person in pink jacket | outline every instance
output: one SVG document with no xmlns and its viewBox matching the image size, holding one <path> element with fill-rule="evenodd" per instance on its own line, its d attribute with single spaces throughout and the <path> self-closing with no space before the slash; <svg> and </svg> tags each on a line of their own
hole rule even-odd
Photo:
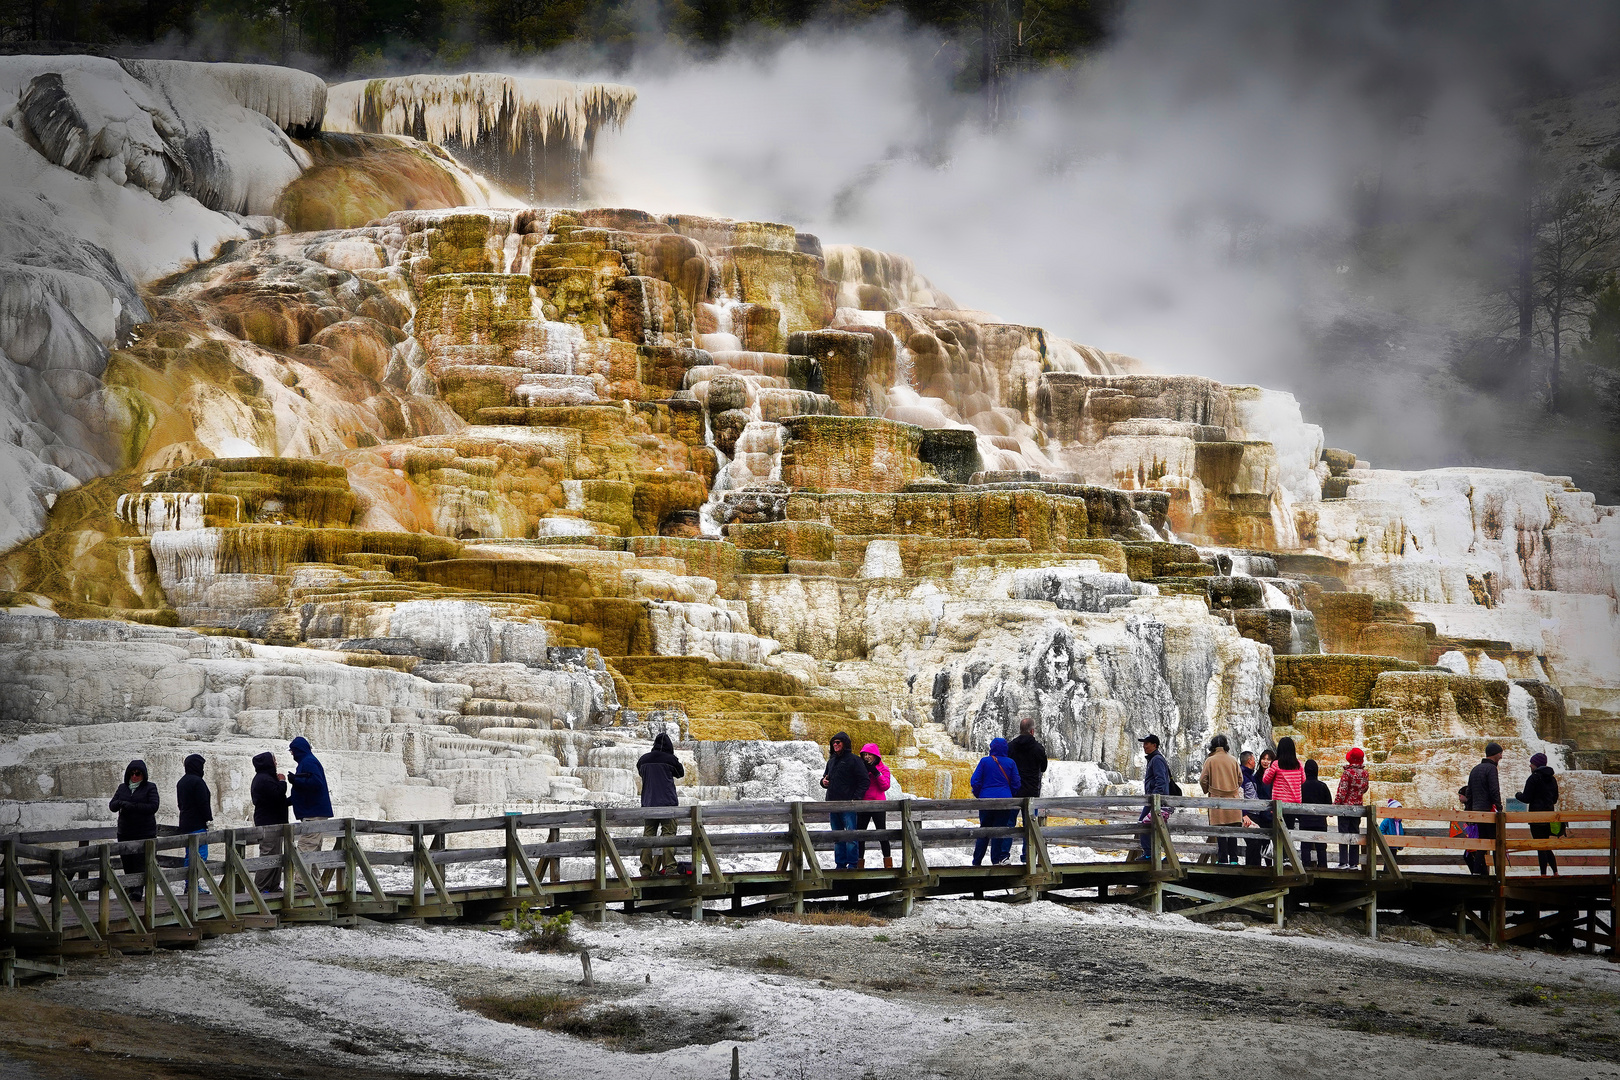
<svg viewBox="0 0 1620 1080">
<path fill-rule="evenodd" d="M 882 761 L 880 746 L 869 742 L 861 748 L 860 755 L 870 773 L 870 782 L 864 798 L 868 800 L 883 801 L 892 782 L 891 772 Z M 877 830 L 886 830 L 886 811 L 876 810 L 871 812 L 864 812 L 859 815 L 857 827 L 863 830 L 874 825 Z M 880 840 L 884 868 L 893 868 L 890 842 L 887 838 Z M 864 867 L 864 842 L 860 852 L 860 865 Z"/>
</svg>

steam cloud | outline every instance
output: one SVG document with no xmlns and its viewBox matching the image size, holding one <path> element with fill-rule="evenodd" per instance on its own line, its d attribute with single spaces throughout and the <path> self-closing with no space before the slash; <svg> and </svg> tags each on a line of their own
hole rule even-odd
<svg viewBox="0 0 1620 1080">
<path fill-rule="evenodd" d="M 1510 112 L 1525 96 L 1613 70 L 1618 16 L 1601 5 L 1393 4 L 1137 4 L 1126 9 L 1111 47 L 1074 68 L 1028 76 L 993 130 L 984 126 L 982 98 L 950 91 L 939 39 L 899 24 L 742 42 L 710 61 L 645 51 L 622 78 L 642 93 L 626 129 L 598 143 L 599 203 L 790 222 L 823 238 L 904 253 L 957 301 L 1139 359 L 1152 371 L 1193 373 L 1294 391 L 1335 443 L 1389 467 L 1517 463 L 1492 434 L 1523 405 L 1467 392 L 1447 371 L 1452 335 L 1481 326 L 1479 269 L 1501 250 L 1508 219 L 1490 211 L 1517 153 Z M 1385 229 L 1401 242 L 1372 256 L 1355 246 Z M 1525 463 L 1547 472 L 1582 468 L 1531 453 Z"/>
</svg>

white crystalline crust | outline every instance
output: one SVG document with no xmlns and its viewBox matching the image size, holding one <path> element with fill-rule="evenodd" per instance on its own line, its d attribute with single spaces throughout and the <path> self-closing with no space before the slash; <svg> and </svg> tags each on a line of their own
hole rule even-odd
<svg viewBox="0 0 1620 1080">
<path fill-rule="evenodd" d="M 495 137 L 509 149 L 516 149 L 525 130 L 538 131 L 544 143 L 565 142 L 581 147 L 598 124 L 622 124 L 637 96 L 631 87 L 604 83 L 588 84 L 487 73 L 453 75 L 416 75 L 336 84 L 328 89 L 326 131 L 417 135 L 435 143 L 454 142 L 467 146 Z"/>
</svg>

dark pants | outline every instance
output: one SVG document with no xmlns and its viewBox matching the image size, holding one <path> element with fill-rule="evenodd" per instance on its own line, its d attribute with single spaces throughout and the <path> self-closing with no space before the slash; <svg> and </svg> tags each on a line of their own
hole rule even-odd
<svg viewBox="0 0 1620 1080">
<path fill-rule="evenodd" d="M 863 830 L 874 827 L 879 830 L 886 830 L 886 812 L 859 812 L 857 828 Z M 882 854 L 886 859 L 891 857 L 891 845 L 889 839 L 881 839 L 880 843 Z M 859 844 L 860 858 L 864 861 L 865 845 L 864 841 Z"/>
<path fill-rule="evenodd" d="M 261 893 L 275 892 L 281 889 L 282 868 L 278 866 L 261 869 L 255 873 L 255 884 Z M 283 838 L 279 833 L 267 836 L 258 844 L 258 853 L 259 857 L 280 856 L 283 852 Z"/>
<path fill-rule="evenodd" d="M 1236 864 L 1239 860 L 1239 837 L 1217 837 L 1217 847 L 1216 862 L 1220 864 Z"/>
<path fill-rule="evenodd" d="M 1314 866 L 1319 870 L 1327 870 L 1327 844 L 1313 840 L 1307 844 L 1299 844 L 1299 865 L 1309 867 Z M 1323 818 L 1312 819 L 1306 818 L 1298 824 L 1299 829 L 1309 832 L 1327 832 L 1327 819 Z M 1287 827 L 1296 827 L 1292 820 Z"/>
<path fill-rule="evenodd" d="M 1257 867 L 1262 865 L 1262 856 L 1269 842 L 1269 836 L 1272 825 L 1271 815 L 1267 813 L 1262 815 L 1251 814 L 1250 818 L 1256 825 L 1261 838 L 1245 840 L 1246 848 L 1246 854 L 1245 861 L 1246 865 Z"/>
<path fill-rule="evenodd" d="M 992 865 L 997 865 L 1007 862 L 1010 858 L 1012 843 L 1012 837 L 991 839 L 981 837 L 975 841 L 973 860 L 973 865 L 980 865 L 988 847 L 990 852 Z M 1018 809 L 1010 810 L 984 810 L 979 813 L 980 828 L 1009 828 L 1016 825 L 1018 817 Z"/>
<path fill-rule="evenodd" d="M 860 855 L 860 845 L 858 841 L 837 841 L 834 846 L 835 862 L 835 869 L 852 869 L 857 867 Z M 851 831 L 858 828 L 859 813 L 851 811 L 830 814 L 830 822 L 832 830 Z"/>
<path fill-rule="evenodd" d="M 1343 844 L 1339 846 L 1339 866 L 1354 869 L 1359 867 L 1361 849 L 1360 845 Z M 1342 834 L 1351 834 L 1358 833 L 1362 830 L 1364 819 L 1340 817 L 1338 821 L 1338 831 Z"/>
<path fill-rule="evenodd" d="M 140 874 L 144 872 L 146 866 L 144 853 L 125 853 L 120 856 L 121 867 L 124 875 Z M 144 888 L 139 886 L 126 888 L 126 890 L 132 902 L 141 902 L 144 898 Z"/>
<path fill-rule="evenodd" d="M 1486 852 L 1482 850 L 1472 850 L 1465 853 L 1465 861 L 1471 873 L 1480 876 L 1488 876 L 1490 872 L 1488 866 Z M 1496 836 L 1496 829 L 1494 824 L 1480 823 L 1477 828 L 1479 840 L 1494 840 Z"/>
<path fill-rule="evenodd" d="M 1557 874 L 1557 864 L 1554 850 L 1537 850 L 1540 873 L 1544 875 L 1550 871 Z M 1529 826 L 1531 838 L 1544 840 L 1551 838 L 1551 823 L 1543 822 L 1538 823 L 1532 822 Z"/>
</svg>

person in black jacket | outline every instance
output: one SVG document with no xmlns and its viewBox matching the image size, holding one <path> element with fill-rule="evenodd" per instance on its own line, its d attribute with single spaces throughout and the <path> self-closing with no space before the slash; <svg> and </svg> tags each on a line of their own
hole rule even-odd
<svg viewBox="0 0 1620 1080">
<path fill-rule="evenodd" d="M 213 817 L 211 792 L 203 774 L 206 760 L 199 754 L 191 754 L 184 759 L 184 774 L 177 785 L 178 829 L 180 833 L 205 833 Z M 208 855 L 208 846 L 202 843 L 199 847 L 200 858 L 205 862 Z"/>
<path fill-rule="evenodd" d="M 1468 811 L 1495 813 L 1503 808 L 1499 783 L 1498 764 L 1503 754 L 1503 748 L 1494 741 L 1487 744 L 1484 758 L 1469 774 L 1467 789 Z M 1473 874 L 1484 877 L 1489 873 L 1486 856 L 1482 849 L 1465 852 L 1465 861 Z M 1497 837 L 1495 823 L 1480 822 L 1478 826 L 1478 839 L 1493 840 Z"/>
<path fill-rule="evenodd" d="M 154 839 L 157 835 L 156 814 L 161 803 L 157 787 L 148 779 L 149 773 L 143 760 L 137 759 L 130 762 L 124 774 L 124 783 L 119 786 L 109 802 L 109 809 L 118 814 L 117 839 L 121 842 Z M 144 852 L 121 853 L 121 864 L 124 874 L 143 873 L 145 868 Z M 129 890 L 130 900 L 138 902 L 144 898 L 144 888 L 137 887 Z"/>
<path fill-rule="evenodd" d="M 1306 778 L 1301 788 L 1301 803 L 1315 804 L 1333 804 L 1333 794 L 1326 784 L 1318 780 L 1319 770 L 1318 762 L 1312 759 L 1305 762 L 1304 769 Z M 1306 869 L 1314 865 L 1320 869 L 1326 869 L 1326 842 L 1309 842 L 1301 845 L 1301 862 Z M 1304 831 L 1326 832 L 1327 827 L 1326 816 L 1310 815 L 1300 815 L 1297 819 L 1297 827 Z"/>
<path fill-rule="evenodd" d="M 643 807 L 678 806 L 678 796 L 674 780 L 685 776 L 684 767 L 675 754 L 672 741 L 667 733 L 660 732 L 654 739 L 652 750 L 638 758 L 637 770 L 642 780 L 641 803 Z M 643 878 L 666 873 L 675 866 L 675 854 L 673 848 L 658 848 L 656 857 L 652 848 L 641 848 L 640 857 Z M 645 822 L 644 836 L 677 835 L 676 818 L 670 817 Z"/>
<path fill-rule="evenodd" d="M 1035 719 L 1025 716 L 1020 722 L 1020 734 L 1008 743 L 1008 755 L 1016 765 L 1021 782 L 1015 798 L 1037 798 L 1041 795 L 1043 776 L 1048 767 L 1048 758 L 1045 748 L 1035 737 Z M 1027 863 L 1027 842 L 1022 857 Z"/>
<path fill-rule="evenodd" d="M 827 792 L 827 800 L 835 802 L 862 801 L 870 784 L 870 776 L 865 764 L 853 751 L 849 735 L 841 730 L 829 740 L 829 758 L 820 784 Z M 858 868 L 860 845 L 857 840 L 836 842 L 834 849 L 836 870 Z M 860 813 L 853 811 L 831 813 L 830 818 L 831 827 L 835 830 L 857 830 Z"/>
<path fill-rule="evenodd" d="M 1544 753 L 1536 753 L 1530 760 L 1532 770 L 1521 791 L 1514 797 L 1523 801 L 1531 812 L 1549 812 L 1555 810 L 1559 799 L 1559 788 L 1556 776 Z M 1554 850 L 1537 850 L 1540 873 L 1544 876 L 1550 871 L 1555 876 L 1559 875 Z M 1550 839 L 1552 832 L 1551 822 L 1532 822 L 1528 827 L 1533 839 Z"/>
<path fill-rule="evenodd" d="M 274 754 L 267 751 L 256 755 L 252 760 L 255 770 L 250 792 L 253 809 L 253 822 L 255 826 L 285 826 L 289 820 L 288 808 L 290 803 L 285 775 L 277 772 Z M 275 866 L 259 870 L 255 875 L 255 884 L 261 892 L 275 892 L 281 888 L 281 866 Z M 260 840 L 257 855 L 264 857 L 281 855 L 283 850 L 283 836 L 279 831 Z"/>
</svg>

